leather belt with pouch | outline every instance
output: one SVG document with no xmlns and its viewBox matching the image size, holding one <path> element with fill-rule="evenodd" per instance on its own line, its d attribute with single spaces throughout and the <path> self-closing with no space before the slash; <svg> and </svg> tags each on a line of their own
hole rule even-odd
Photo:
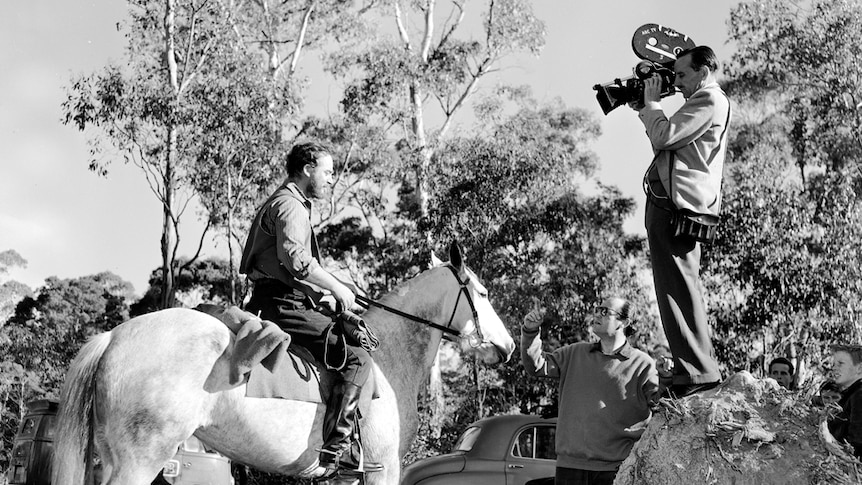
<svg viewBox="0 0 862 485">
<path fill-rule="evenodd" d="M 715 239 L 720 217 L 712 214 L 704 214 L 696 213 L 687 209 L 676 209 L 671 211 L 671 223 L 675 237 L 682 236 L 687 236 L 692 238 L 699 242 L 706 244 L 713 244 Z"/>
</svg>

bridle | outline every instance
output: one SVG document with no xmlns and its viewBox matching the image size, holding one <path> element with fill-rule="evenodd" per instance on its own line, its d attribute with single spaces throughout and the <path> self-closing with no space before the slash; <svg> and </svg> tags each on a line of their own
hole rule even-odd
<svg viewBox="0 0 862 485">
<path fill-rule="evenodd" d="M 356 295 L 356 299 L 358 303 L 366 308 L 374 306 L 407 319 L 442 331 L 448 340 L 467 339 L 470 346 L 476 348 L 487 342 L 482 333 L 478 320 L 478 312 L 472 297 L 468 289 L 469 280 L 463 281 L 460 277 L 457 271 L 450 263 L 445 266 L 450 269 L 452 273 L 459 285 L 459 292 L 451 315 L 449 321 L 445 326 L 434 322 L 402 311 L 361 295 Z M 466 335 L 462 332 L 451 327 L 463 294 L 469 306 L 472 314 L 474 325 L 474 331 Z"/>
</svg>

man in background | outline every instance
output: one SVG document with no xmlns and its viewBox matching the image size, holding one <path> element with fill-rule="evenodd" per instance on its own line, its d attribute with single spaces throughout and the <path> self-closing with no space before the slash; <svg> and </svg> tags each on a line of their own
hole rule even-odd
<svg viewBox="0 0 862 485">
<path fill-rule="evenodd" d="M 770 362 L 768 369 L 770 377 L 777 381 L 780 386 L 786 389 L 793 389 L 794 367 L 791 361 L 784 357 L 777 357 Z"/>
<path fill-rule="evenodd" d="M 838 403 L 841 407 L 841 412 L 833 418 L 828 421 L 828 430 L 838 442 L 847 442 L 854 448 L 854 455 L 858 458 L 862 458 L 862 346 L 858 345 L 833 345 L 832 368 L 833 380 L 840 390 L 841 394 Z"/>
</svg>

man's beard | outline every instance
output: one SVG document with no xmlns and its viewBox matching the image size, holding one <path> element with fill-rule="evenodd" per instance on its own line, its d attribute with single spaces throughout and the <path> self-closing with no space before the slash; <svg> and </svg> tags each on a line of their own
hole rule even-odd
<svg viewBox="0 0 862 485">
<path fill-rule="evenodd" d="M 321 199 L 325 198 L 328 194 L 328 186 L 324 184 L 319 184 L 315 179 L 311 179 L 308 186 L 307 191 L 308 198 Z"/>
</svg>

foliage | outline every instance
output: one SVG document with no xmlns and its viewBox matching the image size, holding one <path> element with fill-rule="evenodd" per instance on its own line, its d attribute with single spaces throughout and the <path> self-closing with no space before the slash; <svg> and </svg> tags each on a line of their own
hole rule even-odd
<svg viewBox="0 0 862 485">
<path fill-rule="evenodd" d="M 4 325 L 6 321 L 14 312 L 15 307 L 22 298 L 32 295 L 32 291 L 27 285 L 14 280 L 3 281 L 2 277 L 15 267 L 26 267 L 27 261 L 16 250 L 11 249 L 0 252 L 0 328 Z"/>
<path fill-rule="evenodd" d="M 852 0 L 821 0 L 799 5 L 778 0 L 759 0 L 740 3 L 730 14 L 730 38 L 739 46 L 728 69 L 733 78 L 736 90 L 756 97 L 767 91 L 779 89 L 784 93 L 782 110 L 792 122 L 792 145 L 801 165 L 822 165 L 830 169 L 857 168 L 862 156 L 860 149 L 862 126 L 862 55 L 858 47 L 862 41 L 862 5 Z"/>
<path fill-rule="evenodd" d="M 65 123 L 92 132 L 90 169 L 104 176 L 117 154 L 140 169 L 163 210 L 161 308 L 174 306 L 174 276 L 182 268 L 176 264 L 181 218 L 196 194 L 208 212 L 208 225 L 200 236 L 200 245 L 212 224 L 223 226 L 231 251 L 239 230 L 231 225 L 234 217 L 246 215 L 260 197 L 284 127 L 300 106 L 302 82 L 293 80 L 302 49 L 325 41 L 333 35 L 343 35 L 354 22 L 344 15 L 349 3 L 342 0 L 299 1 L 257 2 L 252 5 L 191 0 L 166 0 L 162 2 L 130 1 L 126 66 L 108 65 L 100 72 L 74 78 L 63 106 Z"/>
<path fill-rule="evenodd" d="M 346 84 L 341 102 L 341 110 L 349 124 L 371 124 L 384 128 L 401 164 L 395 178 L 407 188 L 400 195 L 413 199 L 411 204 L 404 204 L 401 209 L 410 208 L 425 217 L 429 210 L 428 179 L 436 169 L 433 159 L 447 137 L 454 122 L 463 112 L 467 102 L 476 92 L 482 79 L 496 69 L 505 57 L 524 50 L 537 55 L 544 44 L 544 24 L 533 15 L 530 2 L 522 0 L 468 2 L 438 1 L 379 3 L 372 11 L 374 19 L 394 22 L 397 30 L 390 34 L 378 29 L 375 35 L 362 36 L 327 55 L 327 69 L 337 78 L 345 80 Z M 469 26 L 479 22 L 483 34 L 473 36 Z M 448 15 L 440 26 L 436 21 L 441 15 Z M 431 119 L 443 120 L 436 127 L 431 126 Z M 421 18 L 422 22 L 409 22 L 410 18 Z"/>
<path fill-rule="evenodd" d="M 799 357 L 801 362 L 823 362 L 831 343 L 860 341 L 859 262 L 862 231 L 860 149 L 859 80 L 862 9 L 857 2 L 814 2 L 806 6 L 766 0 L 741 3 L 731 14 L 730 35 L 739 47 L 728 68 L 732 77 L 727 87 L 737 102 L 726 176 L 723 222 L 716 245 L 706 253 L 704 264 L 719 358 L 728 369 L 750 369 L 778 354 Z"/>
<path fill-rule="evenodd" d="M 4 445 L 4 455 L 0 456 L 0 467 L 5 469 L 11 447 L 6 446 L 12 439 L 27 402 L 40 398 L 56 398 L 69 364 L 89 336 L 111 329 L 128 318 L 128 300 L 133 291 L 131 284 L 110 273 L 106 272 L 90 276 L 71 279 L 48 278 L 35 296 L 27 296 L 18 304 L 15 314 L 0 330 L 0 422 Z"/>
<path fill-rule="evenodd" d="M 183 271 L 178 273 L 176 284 L 177 299 L 184 307 L 193 307 L 202 302 L 230 305 L 231 289 L 232 280 L 241 286 L 237 278 L 232 278 L 227 260 L 216 258 L 205 258 L 194 262 Z M 148 289 L 141 298 L 130 306 L 130 316 L 136 316 L 155 311 L 159 309 L 160 295 L 161 268 L 156 268 L 150 275 Z M 176 263 L 185 266 L 186 261 L 182 258 Z"/>
<path fill-rule="evenodd" d="M 41 386 L 36 371 L 26 369 L 21 365 L 12 361 L 2 360 L 0 364 L 0 444 L 2 444 L 2 453 L 0 453 L 0 470 L 8 469 L 11 456 L 12 446 L 18 425 L 26 410 L 25 406 L 27 402 L 45 394 L 45 390 Z"/>
<path fill-rule="evenodd" d="M 804 187 L 793 170 L 794 160 L 790 155 L 790 141 L 779 120 L 772 119 L 759 124 L 742 126 L 731 150 L 736 161 L 728 166 L 728 183 L 725 189 L 724 223 L 716 245 L 706 254 L 705 271 L 711 275 L 709 294 L 713 295 L 717 350 L 721 361 L 730 369 L 750 369 L 752 355 L 768 360 L 767 355 L 785 354 L 787 347 L 795 347 L 819 362 L 830 343 L 859 340 L 860 309 L 858 304 L 860 239 L 862 235 L 862 213 L 857 202 L 859 193 L 849 178 L 837 172 L 811 173 Z"/>
<path fill-rule="evenodd" d="M 100 136 L 90 138 L 91 150 L 90 169 L 104 176 L 114 158 L 114 151 L 139 168 L 160 204 L 163 214 L 161 249 L 163 271 L 161 307 L 173 306 L 173 282 L 180 221 L 192 194 L 188 189 L 187 175 L 192 172 L 191 159 L 183 154 L 182 150 L 193 131 L 196 111 L 186 97 L 190 86 L 194 86 L 218 49 L 226 43 L 218 41 L 230 33 L 231 12 L 223 10 L 221 2 L 207 2 L 197 5 L 194 1 L 168 0 L 164 2 L 146 2 L 134 0 L 130 3 L 128 30 L 127 66 L 107 65 L 102 72 L 81 76 L 74 80 L 63 105 L 64 121 L 82 131 L 95 129 Z"/>
<path fill-rule="evenodd" d="M 18 252 L 13 249 L 1 251 L 0 254 L 0 275 L 5 275 L 11 268 L 20 267 L 26 267 L 28 261 L 22 257 Z"/>
<path fill-rule="evenodd" d="M 127 298 L 131 296 L 133 290 L 130 284 L 112 273 L 107 272 L 96 275 L 65 280 L 52 277 L 46 279 L 44 286 L 39 289 L 35 298 L 25 298 L 18 306 L 14 315 L 0 331 L 3 360 L 16 362 L 25 368 L 37 371 L 43 386 L 49 390 L 57 389 L 63 378 L 66 368 L 85 339 L 92 335 L 112 328 L 128 318 Z"/>
<path fill-rule="evenodd" d="M 536 299 L 548 309 L 549 319 L 543 329 L 547 350 L 590 337 L 587 325 L 594 306 L 607 294 L 616 294 L 634 301 L 639 333 L 633 338 L 644 347 L 656 343 L 655 320 L 648 310 L 651 292 L 643 277 L 646 270 L 643 240 L 624 235 L 621 222 L 634 211 L 634 201 L 621 196 L 618 190 L 595 184 L 593 196 L 581 192 L 598 164 L 588 146 L 600 132 L 598 122 L 581 110 L 567 108 L 561 104 L 548 105 L 526 102 L 508 116 L 498 109 L 494 128 L 481 135 L 457 137 L 445 145 L 435 163 L 441 168 L 431 177 L 430 214 L 420 223 L 419 231 L 445 235 L 465 245 L 467 262 L 484 281 L 496 309 L 516 340 L 520 334 L 520 321 Z M 447 407 L 442 432 L 417 443 L 410 456 L 444 452 L 468 423 L 489 415 L 516 412 L 539 413 L 556 409 L 556 383 L 526 377 L 517 357 L 511 363 L 494 369 L 465 364 L 465 370 L 444 373 Z"/>
<path fill-rule="evenodd" d="M 17 304 L 25 297 L 31 297 L 33 293 L 30 287 L 22 283 L 12 280 L 0 283 L 0 328 L 4 325 L 8 318 L 13 315 Z"/>
</svg>

